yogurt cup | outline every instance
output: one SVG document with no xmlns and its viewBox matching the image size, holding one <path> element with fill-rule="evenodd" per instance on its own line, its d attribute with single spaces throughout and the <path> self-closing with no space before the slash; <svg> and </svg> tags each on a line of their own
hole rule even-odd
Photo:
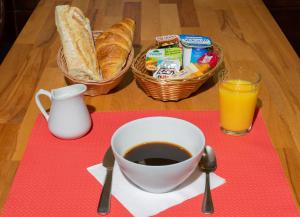
<svg viewBox="0 0 300 217">
<path fill-rule="evenodd" d="M 187 66 L 191 63 L 196 63 L 199 58 L 209 51 L 209 47 L 213 46 L 212 45 L 210 38 L 204 36 L 192 35 L 180 35 L 181 44 L 183 48 L 183 67 Z"/>
</svg>

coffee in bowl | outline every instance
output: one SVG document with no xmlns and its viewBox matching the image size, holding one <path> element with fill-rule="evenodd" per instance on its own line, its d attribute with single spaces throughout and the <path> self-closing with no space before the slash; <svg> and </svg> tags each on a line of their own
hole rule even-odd
<svg viewBox="0 0 300 217">
<path fill-rule="evenodd" d="M 198 166 L 205 144 L 205 138 L 203 132 L 195 125 L 187 121 L 177 118 L 156 116 L 138 119 L 127 123 L 123 125 L 115 131 L 111 139 L 111 145 L 113 153 L 121 171 L 129 181 L 145 191 L 156 193 L 161 193 L 168 192 L 174 189 L 184 182 L 194 171 Z"/>
<path fill-rule="evenodd" d="M 188 159 L 192 156 L 186 149 L 179 145 L 171 143 L 157 141 L 159 142 L 151 142 L 140 144 L 135 146 L 125 153 L 124 158 L 132 162 L 140 164 L 154 166 L 158 166 L 169 165 L 181 162 Z"/>
</svg>

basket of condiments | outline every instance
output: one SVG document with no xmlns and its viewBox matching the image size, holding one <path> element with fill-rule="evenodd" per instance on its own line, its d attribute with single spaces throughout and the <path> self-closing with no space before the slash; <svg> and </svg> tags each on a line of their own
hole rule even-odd
<svg viewBox="0 0 300 217">
<path fill-rule="evenodd" d="M 190 35 L 183 34 L 179 35 L 174 35 L 160 36 L 156 37 L 156 43 L 138 55 L 134 59 L 131 67 L 138 86 L 149 96 L 155 99 L 163 101 L 177 101 L 188 97 L 193 93 L 219 70 L 223 61 L 223 53 L 222 49 L 218 44 L 213 42 L 209 37 L 197 35 Z"/>
</svg>

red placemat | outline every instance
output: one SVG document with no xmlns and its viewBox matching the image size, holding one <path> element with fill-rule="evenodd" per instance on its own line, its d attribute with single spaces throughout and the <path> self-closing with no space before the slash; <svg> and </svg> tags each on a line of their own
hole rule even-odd
<svg viewBox="0 0 300 217">
<path fill-rule="evenodd" d="M 253 130 L 248 135 L 240 137 L 228 136 L 219 131 L 218 112 L 168 111 L 143 111 L 141 112 L 98 112 L 92 114 L 93 128 L 87 136 L 76 140 L 61 140 L 56 138 L 49 133 L 45 119 L 41 115 L 37 119 L 23 158 L 16 175 L 8 198 L 1 216 L 21 217 L 82 216 L 97 216 L 96 209 L 101 189 L 101 185 L 87 172 L 86 168 L 100 162 L 110 142 L 110 138 L 114 130 L 128 121 L 142 117 L 160 115 L 182 118 L 195 124 L 201 128 L 205 134 L 207 142 L 215 149 L 218 161 L 218 174 L 226 179 L 226 183 L 212 192 L 215 206 L 215 216 L 238 217 L 249 216 L 258 217 L 256 216 L 288 217 L 299 216 L 295 203 L 291 195 L 287 181 L 277 155 L 271 143 L 260 113 L 254 123 Z M 200 210 L 202 194 L 181 204 L 170 208 L 158 215 L 161 216 L 182 216 L 186 217 L 201 216 Z M 127 211 L 113 196 L 110 216 L 131 216 Z"/>
</svg>

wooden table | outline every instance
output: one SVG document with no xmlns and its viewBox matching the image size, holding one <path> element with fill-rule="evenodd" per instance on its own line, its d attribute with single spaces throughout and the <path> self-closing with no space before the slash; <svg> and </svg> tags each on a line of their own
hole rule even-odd
<svg viewBox="0 0 300 217">
<path fill-rule="evenodd" d="M 56 4 L 68 3 L 81 8 L 90 19 L 93 29 L 105 29 L 123 17 L 133 17 L 137 23 L 135 38 L 136 53 L 150 44 L 155 36 L 173 33 L 195 33 L 209 36 L 223 46 L 225 53 L 225 65 L 230 70 L 237 70 L 240 66 L 260 72 L 263 78 L 261 91 L 259 96 L 262 102 L 262 113 L 274 145 L 277 151 L 294 196 L 295 202 L 300 205 L 300 134 L 300 70 L 298 57 L 264 5 L 261 0 L 184 0 L 129 0 L 125 1 L 117 0 L 72 0 L 63 1 L 41 0 L 31 17 L 2 64 L 0 71 L 0 186 L 0 206 L 2 207 L 8 193 L 25 148 L 36 117 L 39 113 L 33 98 L 34 93 L 40 88 L 49 89 L 65 86 L 64 78 L 56 63 L 56 56 L 60 43 L 54 22 L 54 8 Z M 110 94 L 96 97 L 85 97 L 87 104 L 94 107 L 98 111 L 111 111 L 149 109 L 165 110 L 169 109 L 196 110 L 218 110 L 218 101 L 217 86 L 203 88 L 199 94 L 179 102 L 161 102 L 148 97 L 138 88 L 130 73 L 118 89 Z M 45 104 L 49 107 L 49 102 L 45 100 Z"/>
</svg>

